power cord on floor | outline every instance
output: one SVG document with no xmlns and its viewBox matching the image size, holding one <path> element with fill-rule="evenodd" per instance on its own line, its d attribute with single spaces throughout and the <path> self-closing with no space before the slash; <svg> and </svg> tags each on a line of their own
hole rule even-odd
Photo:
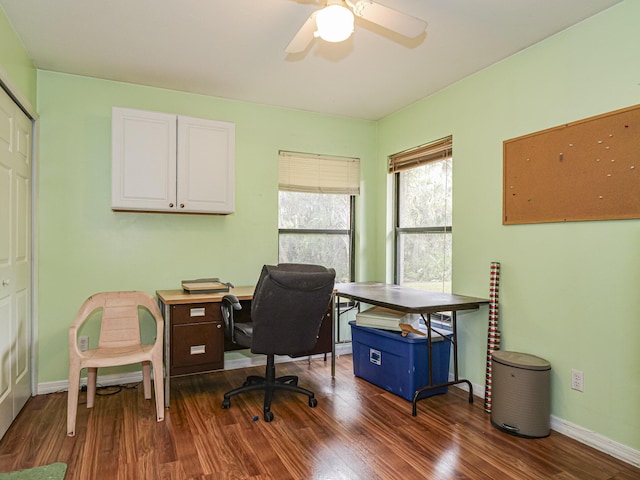
<svg viewBox="0 0 640 480">
<path fill-rule="evenodd" d="M 134 384 L 118 385 L 106 386 L 96 385 L 96 395 L 103 396 L 107 396 L 114 395 L 121 392 L 124 389 L 137 389 L 140 384 L 140 382 Z M 87 392 L 87 385 L 81 385 L 80 392 Z"/>
</svg>

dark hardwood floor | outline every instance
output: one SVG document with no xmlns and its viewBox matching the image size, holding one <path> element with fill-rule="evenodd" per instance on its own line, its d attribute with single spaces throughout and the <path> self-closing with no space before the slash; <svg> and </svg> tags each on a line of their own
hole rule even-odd
<svg viewBox="0 0 640 480">
<path fill-rule="evenodd" d="M 277 374 L 300 375 L 300 385 L 313 389 L 319 402 L 317 408 L 309 408 L 305 397 L 277 392 L 272 407 L 276 419 L 269 424 L 261 420 L 262 396 L 256 392 L 233 398 L 231 409 L 221 409 L 222 393 L 241 384 L 247 374 L 262 374 L 262 368 L 251 368 L 171 379 L 171 405 L 164 422 L 156 423 L 153 401 L 144 401 L 141 386 L 131 386 L 111 395 L 98 397 L 92 410 L 79 405 L 76 437 L 66 437 L 66 392 L 44 395 L 31 399 L 0 443 L 0 473 L 61 461 L 68 464 L 66 479 L 255 479 L 332 479 L 492 479 L 623 480 L 640 479 L 640 470 L 555 432 L 543 439 L 524 439 L 505 434 L 491 426 L 489 416 L 482 408 L 482 398 L 469 405 L 465 392 L 451 387 L 449 393 L 418 402 L 418 417 L 411 417 L 411 403 L 353 376 L 350 355 L 338 357 L 336 379 L 330 379 L 330 363 L 315 359 L 309 366 L 306 360 L 277 365 Z"/>
</svg>

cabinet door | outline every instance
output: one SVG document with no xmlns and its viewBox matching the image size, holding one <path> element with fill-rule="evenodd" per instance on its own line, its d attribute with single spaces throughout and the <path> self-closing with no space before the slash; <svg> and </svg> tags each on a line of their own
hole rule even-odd
<svg viewBox="0 0 640 480">
<path fill-rule="evenodd" d="M 230 214 L 234 212 L 234 161 L 235 127 L 233 123 L 188 117 L 178 116 L 178 163 L 177 175 L 178 193 L 177 198 L 178 210 L 186 212 Z"/>
<path fill-rule="evenodd" d="M 176 211 L 176 115 L 114 107 L 112 113 L 112 209 L 117 210 L 135 210 Z"/>
</svg>

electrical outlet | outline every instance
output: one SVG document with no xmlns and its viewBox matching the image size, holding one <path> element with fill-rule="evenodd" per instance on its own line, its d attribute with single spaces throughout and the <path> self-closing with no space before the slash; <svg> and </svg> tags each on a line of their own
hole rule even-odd
<svg viewBox="0 0 640 480">
<path fill-rule="evenodd" d="M 78 341 L 78 343 L 80 351 L 84 351 L 88 350 L 89 346 L 89 336 L 79 336 Z"/>
<path fill-rule="evenodd" d="M 571 389 L 582 392 L 584 391 L 584 372 L 572 369 L 571 374 Z"/>
</svg>

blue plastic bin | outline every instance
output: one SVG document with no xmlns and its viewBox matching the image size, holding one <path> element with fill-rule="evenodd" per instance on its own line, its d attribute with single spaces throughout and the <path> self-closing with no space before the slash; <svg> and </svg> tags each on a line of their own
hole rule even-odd
<svg viewBox="0 0 640 480">
<path fill-rule="evenodd" d="M 410 401 L 418 389 L 428 384 L 428 358 L 427 337 L 414 334 L 402 337 L 401 332 L 390 331 L 356 325 L 355 320 L 351 322 L 354 375 Z M 448 382 L 450 353 L 451 342 L 436 334 L 432 334 L 432 368 L 433 384 Z M 421 393 L 419 399 L 447 392 L 447 386 Z M 452 334 L 445 331 L 445 335 L 450 339 Z"/>
</svg>

